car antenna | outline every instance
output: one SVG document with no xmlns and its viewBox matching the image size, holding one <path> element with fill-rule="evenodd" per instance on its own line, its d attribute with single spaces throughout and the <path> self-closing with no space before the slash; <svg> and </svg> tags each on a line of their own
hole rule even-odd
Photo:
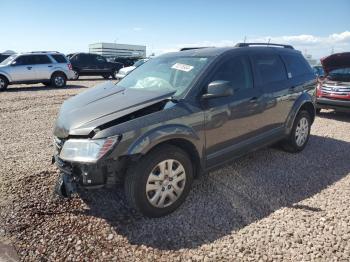
<svg viewBox="0 0 350 262">
<path fill-rule="evenodd" d="M 270 37 L 268 40 L 267 46 L 269 46 L 271 39 Z"/>
</svg>

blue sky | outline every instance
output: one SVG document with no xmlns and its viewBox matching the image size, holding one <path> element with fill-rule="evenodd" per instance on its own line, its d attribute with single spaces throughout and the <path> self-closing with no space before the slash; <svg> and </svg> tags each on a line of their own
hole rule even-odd
<svg viewBox="0 0 350 262">
<path fill-rule="evenodd" d="M 311 0 L 279 1 L 275 0 L 215 1 L 183 0 L 163 1 L 159 0 L 139 1 L 117 1 L 107 0 L 103 1 L 31 0 L 0 0 L 0 21 L 1 29 L 0 52 L 9 49 L 19 52 L 35 50 L 57 50 L 63 52 L 88 51 L 88 44 L 101 41 L 147 45 L 147 51 L 159 54 L 164 52 L 176 50 L 183 46 L 204 45 L 227 46 L 243 40 L 246 35 L 248 41 L 265 41 L 271 37 L 271 42 L 290 43 L 316 57 L 327 55 L 333 47 L 335 52 L 350 51 L 350 0 Z"/>
</svg>

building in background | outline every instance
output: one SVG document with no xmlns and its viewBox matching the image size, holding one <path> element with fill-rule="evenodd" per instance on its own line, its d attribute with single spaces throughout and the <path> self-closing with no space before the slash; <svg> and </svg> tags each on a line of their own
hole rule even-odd
<svg viewBox="0 0 350 262">
<path fill-rule="evenodd" d="M 111 43 L 102 43 L 104 42 L 99 43 L 89 44 L 89 52 L 101 55 L 107 58 L 122 57 L 132 57 L 145 58 L 146 56 L 146 46 L 140 45 L 121 44 Z"/>
</svg>

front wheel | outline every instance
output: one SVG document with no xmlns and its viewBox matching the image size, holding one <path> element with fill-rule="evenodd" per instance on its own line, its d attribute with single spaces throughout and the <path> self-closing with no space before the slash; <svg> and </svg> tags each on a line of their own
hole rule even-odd
<svg viewBox="0 0 350 262">
<path fill-rule="evenodd" d="M 295 120 L 293 125 L 292 130 L 288 138 L 284 141 L 283 141 L 282 145 L 285 150 L 292 153 L 296 153 L 302 151 L 305 147 L 309 139 L 311 126 L 311 119 L 310 114 L 306 111 L 300 111 L 297 116 Z"/>
<path fill-rule="evenodd" d="M 125 178 L 125 191 L 127 199 L 131 206 L 146 216 L 151 217 L 160 217 L 168 214 L 176 210 L 184 201 L 190 190 L 193 178 L 193 168 L 188 154 L 176 146 L 169 145 L 165 145 L 157 148 L 141 158 L 141 160 L 130 167 Z"/>
</svg>

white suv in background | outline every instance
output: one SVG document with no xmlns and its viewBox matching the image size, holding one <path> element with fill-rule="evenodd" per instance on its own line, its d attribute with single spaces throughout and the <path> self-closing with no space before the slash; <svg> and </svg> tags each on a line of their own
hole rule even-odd
<svg viewBox="0 0 350 262">
<path fill-rule="evenodd" d="M 0 91 L 6 90 L 7 86 L 13 84 L 23 84 L 42 83 L 47 86 L 51 85 L 55 87 L 65 87 L 67 79 L 71 79 L 74 77 L 71 64 L 64 54 L 57 52 L 31 52 L 29 53 L 16 54 L 12 55 L 0 63 Z"/>
</svg>

